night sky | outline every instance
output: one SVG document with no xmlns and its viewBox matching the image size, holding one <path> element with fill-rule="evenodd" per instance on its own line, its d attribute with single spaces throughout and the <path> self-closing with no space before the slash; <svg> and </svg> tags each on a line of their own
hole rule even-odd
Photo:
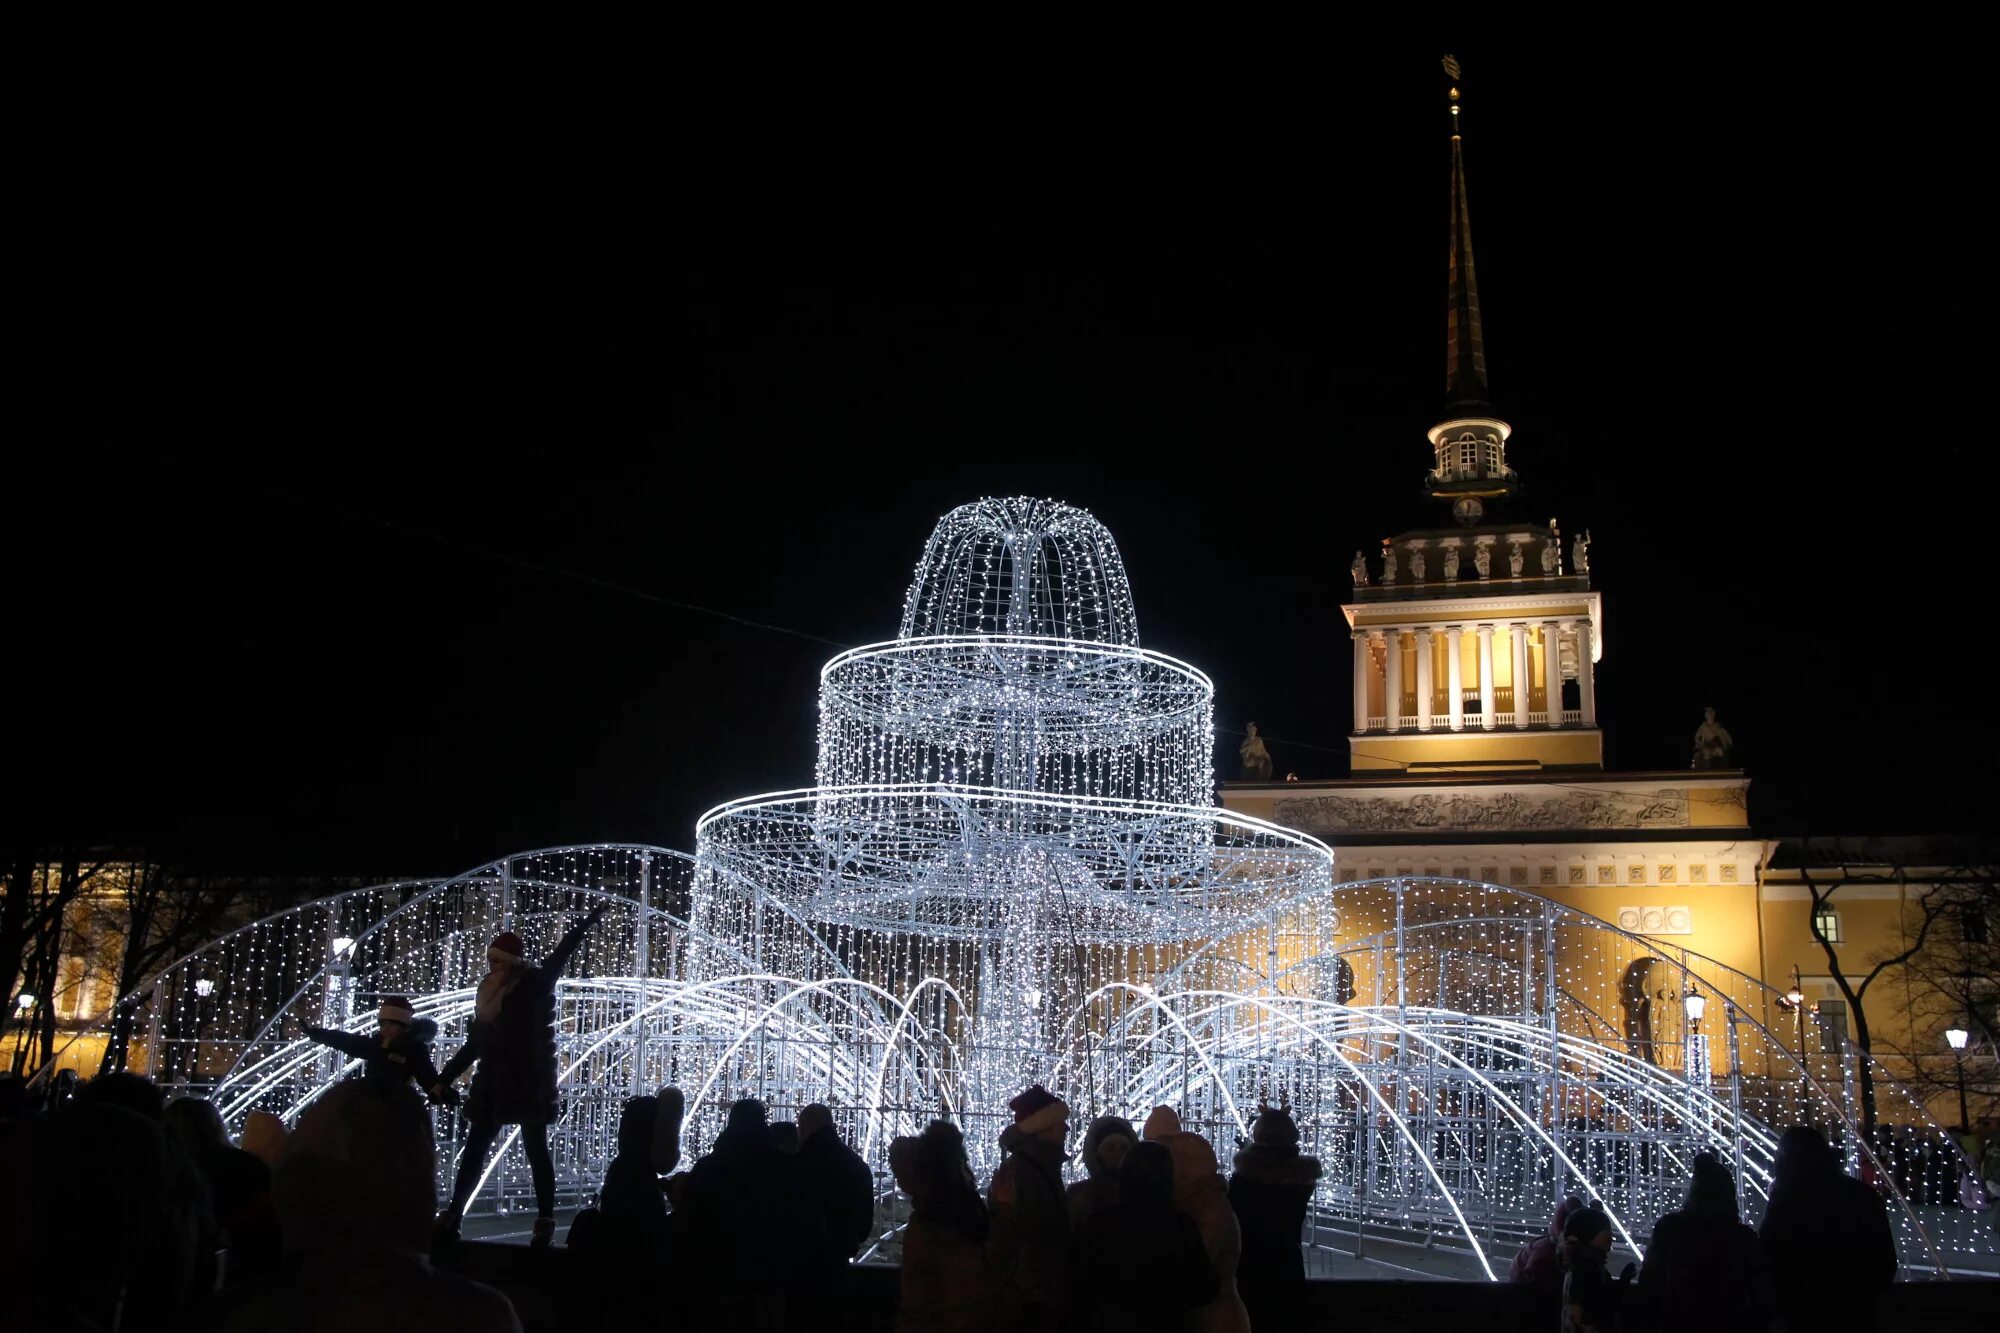
<svg viewBox="0 0 2000 1333">
<path fill-rule="evenodd" d="M 7 522 L 13 839 L 134 846 L 205 867 L 388 875 L 451 872 L 507 851 L 600 838 L 692 847 L 694 817 L 723 799 L 811 782 L 817 669 L 838 646 L 893 636 L 904 586 L 937 516 L 984 493 L 1050 495 L 1093 510 L 1121 542 L 1148 646 L 1191 660 L 1216 679 L 1220 726 L 1261 721 L 1282 774 L 1344 776 L 1350 654 L 1340 607 L 1353 550 L 1443 517 L 1417 497 L 1444 378 L 1447 151 L 1440 53 L 1463 60 L 1469 185 L 1491 379 L 1533 520 L 1589 529 L 1607 623 L 1598 690 L 1612 768 L 1683 768 L 1705 703 L 1735 732 L 1761 831 L 1965 830 L 1981 822 L 1992 728 L 1977 684 L 1949 697 L 1899 674 L 1973 659 L 1917 640 L 1978 624 L 1986 500 L 1962 472 L 1981 447 L 1964 377 L 1945 364 L 1981 342 L 1964 186 L 1925 153 L 1858 131 L 1886 83 L 1822 114 L 1808 89 L 1855 81 L 1796 42 L 1696 41 L 1570 18 L 1539 32 L 1364 35 L 1351 27 L 1114 31 L 691 32 L 607 19 L 544 64 L 374 60 L 323 75 L 278 64 L 93 62 L 13 95 L 15 393 Z"/>
</svg>

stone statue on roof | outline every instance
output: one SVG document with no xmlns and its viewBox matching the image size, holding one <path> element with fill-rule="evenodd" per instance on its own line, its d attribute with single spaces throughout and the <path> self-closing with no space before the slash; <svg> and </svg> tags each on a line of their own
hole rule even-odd
<svg viewBox="0 0 2000 1333">
<path fill-rule="evenodd" d="M 1734 766 L 1733 739 L 1730 733 L 1716 721 L 1716 711 L 1712 706 L 1704 709 L 1704 721 L 1695 734 L 1691 769 L 1726 769 Z"/>
</svg>

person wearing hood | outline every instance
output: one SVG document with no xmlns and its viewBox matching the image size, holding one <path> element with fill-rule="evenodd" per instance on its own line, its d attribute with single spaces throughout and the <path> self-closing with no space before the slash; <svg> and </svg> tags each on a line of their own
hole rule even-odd
<svg viewBox="0 0 2000 1333">
<path fill-rule="evenodd" d="M 432 1045 L 439 1029 L 433 1019 L 416 1017 L 410 999 L 400 995 L 384 996 L 377 1011 L 378 1027 L 373 1036 L 305 1024 L 303 1034 L 313 1042 L 336 1050 L 363 1063 L 362 1077 L 399 1087 L 411 1082 L 437 1102 L 456 1103 L 457 1097 L 432 1063 Z"/>
<path fill-rule="evenodd" d="M 902 1255 L 896 1333 L 962 1333 L 985 1328 L 992 1304 L 984 1250 L 990 1219 L 968 1163 L 963 1138 L 955 1124 L 936 1119 L 917 1137 L 897 1137 L 889 1146 L 890 1167 L 898 1186 L 911 1202 L 911 1211 L 902 1235 Z"/>
<path fill-rule="evenodd" d="M 1189 1326 L 1198 1333 L 1248 1333 L 1252 1323 L 1235 1283 L 1243 1245 L 1240 1224 L 1227 1197 L 1226 1188 L 1213 1147 L 1203 1135 L 1184 1130 L 1165 1139 L 1174 1165 L 1173 1197 L 1175 1206 L 1195 1222 L 1217 1280 L 1215 1295 L 1194 1310 Z"/>
<path fill-rule="evenodd" d="M 1182 1132 L 1180 1118 L 1172 1108 L 1164 1105 L 1157 1105 L 1148 1115 L 1143 1126 L 1143 1137 L 1146 1142 L 1163 1142 L 1172 1135 Z"/>
<path fill-rule="evenodd" d="M 197 1097 L 182 1097 L 168 1104 L 164 1112 L 167 1130 L 195 1163 L 207 1185 L 215 1221 L 221 1226 L 228 1250 L 222 1276 L 225 1283 L 234 1284 L 251 1275 L 276 1270 L 282 1258 L 282 1237 L 272 1202 L 270 1169 L 260 1158 L 231 1144 L 219 1112 L 213 1103 Z"/>
<path fill-rule="evenodd" d="M 1691 1185 L 1683 1208 L 1658 1220 L 1638 1277 L 1639 1290 L 1660 1328 L 1702 1327 L 1717 1333 L 1754 1333 L 1769 1326 L 1770 1303 L 1757 1234 L 1740 1219 L 1734 1178 L 1715 1156 L 1704 1151 L 1693 1158 Z"/>
<path fill-rule="evenodd" d="M 1285 1328 L 1302 1326 L 1304 1320 L 1305 1270 L 1301 1244 L 1305 1216 L 1322 1171 L 1319 1160 L 1300 1154 L 1298 1129 L 1289 1113 L 1281 1108 L 1263 1108 L 1252 1124 L 1251 1141 L 1236 1153 L 1227 1196 L 1242 1229 L 1242 1254 L 1236 1280 L 1253 1327 Z"/>
<path fill-rule="evenodd" d="M 1067 1189 L 1067 1208 L 1072 1234 L 1079 1234 L 1091 1215 L 1118 1201 L 1117 1173 L 1124 1157 L 1135 1144 L 1138 1136 L 1129 1121 L 1117 1116 L 1102 1116 L 1093 1121 L 1086 1132 L 1079 1154 L 1087 1178 L 1070 1184 Z"/>
<path fill-rule="evenodd" d="M 1174 1205 L 1176 1170 L 1174 1156 L 1164 1143 L 1150 1138 L 1127 1152 L 1119 1172 L 1119 1201 L 1092 1215 L 1079 1238 L 1071 1282 L 1071 1303 L 1077 1315 L 1076 1327 L 1113 1333 L 1148 1333 L 1196 1327 L 1191 1318 L 1216 1297 L 1220 1285 L 1195 1221 Z"/>
<path fill-rule="evenodd" d="M 1859 1330 L 1876 1328 L 1879 1297 L 1898 1271 L 1895 1246 L 1881 1198 L 1868 1186 L 1846 1174 L 1837 1155 L 1818 1131 L 1808 1126 L 1793 1126 L 1780 1136 L 1769 1199 L 1759 1234 L 1772 1279 L 1778 1312 L 1794 1330 Z"/>
<path fill-rule="evenodd" d="M 733 1103 L 712 1151 L 694 1163 L 678 1201 L 674 1244 L 682 1251 L 700 1299 L 699 1317 L 689 1322 L 702 1327 L 773 1329 L 785 1327 L 791 1299 L 810 1257 L 822 1248 L 822 1217 L 800 1181 L 796 1158 L 773 1145 L 766 1105 L 746 1097 Z"/>
<path fill-rule="evenodd" d="M 1619 1304 L 1619 1285 L 1608 1275 L 1607 1262 L 1613 1239 L 1613 1225 L 1609 1215 L 1594 1205 L 1568 1214 L 1562 1233 L 1561 1333 L 1611 1333 L 1616 1328 Z"/>
<path fill-rule="evenodd" d="M 1545 1295 L 1559 1297 L 1562 1273 L 1561 1254 L 1563 1230 L 1570 1214 L 1582 1211 L 1585 1202 L 1575 1195 L 1565 1198 L 1557 1207 L 1545 1232 L 1523 1244 L 1512 1260 L 1509 1276 L 1511 1282 L 1532 1284 Z"/>
<path fill-rule="evenodd" d="M 1061 1175 L 1069 1107 L 1037 1083 L 1008 1103 L 1016 1121 L 999 1136 L 1003 1160 L 994 1172 L 988 1193 L 991 1222 L 987 1259 L 997 1285 L 997 1326 L 1000 1330 L 1049 1328 L 1058 1325 L 1070 1238 L 1066 1197 Z"/>
<path fill-rule="evenodd" d="M 556 983 L 588 930 L 610 909 L 604 902 L 564 935 L 542 965 L 529 964 L 522 938 L 510 930 L 497 935 L 488 948 L 489 973 L 477 985 L 474 1016 L 465 1043 L 446 1065 L 440 1079 L 448 1086 L 477 1060 L 478 1066 L 464 1109 L 470 1126 L 461 1152 L 452 1197 L 436 1224 L 440 1238 L 456 1239 L 464 1210 L 481 1178 L 487 1153 L 505 1125 L 519 1126 L 519 1140 L 529 1163 L 537 1210 L 532 1242 L 535 1248 L 547 1248 L 554 1236 L 554 1171 L 546 1131 L 558 1114 L 558 1077 L 554 1028 Z"/>
</svg>

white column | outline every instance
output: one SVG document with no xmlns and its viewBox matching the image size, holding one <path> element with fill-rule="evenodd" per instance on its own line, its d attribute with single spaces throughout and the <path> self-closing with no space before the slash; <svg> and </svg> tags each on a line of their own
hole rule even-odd
<svg viewBox="0 0 2000 1333">
<path fill-rule="evenodd" d="M 1461 651 L 1462 629 L 1456 625 L 1446 629 L 1448 706 L 1449 728 L 1453 732 L 1462 731 L 1464 726 Z"/>
<path fill-rule="evenodd" d="M 1354 725 L 1353 729 L 1356 734 L 1366 733 L 1369 726 L 1368 699 L 1368 688 L 1372 665 L 1368 644 L 1368 637 L 1365 631 L 1355 630 L 1351 635 L 1353 642 L 1353 685 L 1352 689 Z"/>
<path fill-rule="evenodd" d="M 1400 730 L 1402 630 L 1393 628 L 1386 631 L 1385 640 L 1385 708 L 1386 730 L 1392 734 Z"/>
<path fill-rule="evenodd" d="M 1432 655 L 1433 633 L 1429 628 L 1419 628 L 1415 633 L 1417 708 L 1417 728 L 1421 733 L 1431 730 L 1433 718 L 1433 681 L 1434 667 Z"/>
<path fill-rule="evenodd" d="M 1530 724 L 1529 655 L 1527 641 L 1527 625 L 1523 622 L 1512 622 L 1509 627 L 1512 650 L 1512 683 L 1514 702 L 1514 727 L 1525 730 Z"/>
<path fill-rule="evenodd" d="M 1592 645 L 1592 628 L 1589 619 L 1577 621 L 1575 627 L 1581 721 L 1583 726 L 1594 728 L 1597 724 L 1594 685 L 1594 667 Z"/>
<path fill-rule="evenodd" d="M 1542 621 L 1541 630 L 1543 653 L 1543 681 L 1547 707 L 1547 724 L 1552 727 L 1562 726 L 1562 698 L 1560 664 L 1560 626 L 1557 621 Z"/>
<path fill-rule="evenodd" d="M 1495 707 L 1494 666 L 1492 637 L 1495 627 L 1491 624 L 1480 624 L 1475 627 L 1478 636 L 1479 668 L 1479 686 L 1482 710 L 1482 728 L 1491 731 L 1496 728 Z"/>
</svg>

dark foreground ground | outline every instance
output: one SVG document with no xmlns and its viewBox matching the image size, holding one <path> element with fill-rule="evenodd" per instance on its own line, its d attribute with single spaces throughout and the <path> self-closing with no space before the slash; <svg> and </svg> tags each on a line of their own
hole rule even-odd
<svg viewBox="0 0 2000 1333">
<path fill-rule="evenodd" d="M 1439 1329 L 1478 1329 L 1485 1333 L 1549 1333 L 1527 1308 L 1520 1289 L 1501 1283 L 1373 1279 L 1317 1280 L 1310 1284 L 1311 1318 L 1306 1327 L 1350 1333 L 1432 1333 Z M 634 1311 L 616 1306 L 575 1256 L 558 1247 L 537 1253 L 510 1239 L 467 1239 L 438 1260 L 445 1267 L 502 1289 L 513 1300 L 527 1333 L 618 1326 Z M 1950 1333 L 2000 1330 L 2000 1280 L 1898 1283 L 1884 1299 L 1877 1325 L 1885 1333 Z M 892 1265 L 863 1265 L 852 1270 L 847 1309 L 817 1322 L 831 1333 L 888 1330 L 893 1326 L 899 1273 Z M 676 1294 L 663 1282 L 652 1297 L 642 1281 L 637 1303 L 662 1317 L 672 1313 Z"/>
</svg>

